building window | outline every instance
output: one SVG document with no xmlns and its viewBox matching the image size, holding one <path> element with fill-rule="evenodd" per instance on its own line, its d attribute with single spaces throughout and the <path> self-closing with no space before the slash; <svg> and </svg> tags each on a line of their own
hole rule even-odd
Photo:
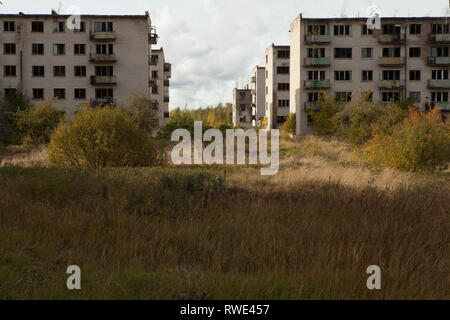
<svg viewBox="0 0 450 320">
<path fill-rule="evenodd" d="M 65 22 L 54 22 L 53 27 L 53 32 L 56 33 L 60 33 L 65 32 Z"/>
<path fill-rule="evenodd" d="M 390 35 L 395 34 L 399 34 L 401 33 L 401 29 L 400 25 L 390 24 L 386 24 L 382 25 L 382 31 L 384 35 L 388 34 Z"/>
<path fill-rule="evenodd" d="M 413 47 L 409 48 L 409 57 L 412 58 L 420 58 L 421 56 L 421 48 L 419 47 Z"/>
<path fill-rule="evenodd" d="M 419 70 L 410 70 L 410 80 L 413 81 L 420 81 L 421 79 L 421 71 Z"/>
<path fill-rule="evenodd" d="M 64 55 L 65 53 L 65 44 L 53 44 L 53 55 Z"/>
<path fill-rule="evenodd" d="M 410 92 L 409 95 L 409 97 L 413 99 L 417 102 L 420 102 L 421 100 L 421 92 Z"/>
<path fill-rule="evenodd" d="M 352 48 L 335 48 L 334 51 L 334 58 L 339 59 L 351 59 L 352 57 Z"/>
<path fill-rule="evenodd" d="M 335 71 L 335 80 L 338 81 L 351 81 L 352 77 L 352 72 L 350 71 Z"/>
<path fill-rule="evenodd" d="M 317 102 L 319 99 L 319 92 L 308 92 L 308 102 Z"/>
<path fill-rule="evenodd" d="M 96 69 L 96 76 L 101 76 L 110 77 L 114 75 L 114 73 L 113 66 L 96 66 L 95 71 Z"/>
<path fill-rule="evenodd" d="M 245 99 L 246 97 L 246 96 L 245 92 L 239 92 L 239 98 L 241 99 Z"/>
<path fill-rule="evenodd" d="M 361 58 L 364 59 L 372 59 L 373 57 L 373 48 L 362 48 L 361 51 Z"/>
<path fill-rule="evenodd" d="M 401 57 L 401 48 L 399 47 L 384 47 L 383 50 L 383 57 Z"/>
<path fill-rule="evenodd" d="M 361 26 L 361 34 L 364 35 L 372 35 L 373 33 L 373 29 L 368 28 L 367 24 L 365 24 Z"/>
<path fill-rule="evenodd" d="M 394 92 L 390 91 L 386 92 L 386 91 L 381 93 L 382 98 L 382 102 L 386 103 L 391 102 L 396 102 L 400 101 L 400 93 L 398 92 Z"/>
<path fill-rule="evenodd" d="M 74 76 L 77 77 L 85 77 L 86 75 L 86 66 L 75 66 L 74 69 Z"/>
<path fill-rule="evenodd" d="M 86 30 L 85 26 L 85 22 L 81 21 L 79 25 L 80 26 L 75 25 L 74 32 L 85 32 Z M 77 28 L 78 27 L 80 28 Z"/>
<path fill-rule="evenodd" d="M 307 29 L 308 33 L 308 34 L 313 35 L 327 35 L 326 28 L 327 30 L 326 25 L 308 25 Z"/>
<path fill-rule="evenodd" d="M 281 99 L 277 101 L 278 108 L 279 107 L 289 107 L 289 100 L 287 99 Z"/>
<path fill-rule="evenodd" d="M 245 112 L 246 110 L 246 105 L 244 104 L 240 104 L 240 110 L 241 112 Z"/>
<path fill-rule="evenodd" d="M 288 83 L 278 83 L 278 90 L 281 91 L 289 91 L 290 87 L 290 84 Z"/>
<path fill-rule="evenodd" d="M 65 66 L 54 66 L 53 71 L 54 71 L 53 73 L 54 77 L 65 77 Z"/>
<path fill-rule="evenodd" d="M 432 33 L 437 34 L 439 34 L 450 33 L 450 24 L 446 23 L 448 24 L 432 24 Z"/>
<path fill-rule="evenodd" d="M 32 21 L 31 26 L 31 32 L 44 32 L 44 23 L 41 21 Z"/>
<path fill-rule="evenodd" d="M 400 80 L 400 70 L 384 70 L 382 73 L 382 80 L 388 80 L 393 81 Z"/>
<path fill-rule="evenodd" d="M 350 102 L 352 98 L 352 93 L 350 92 L 336 92 L 335 94 L 335 98 L 337 102 Z"/>
<path fill-rule="evenodd" d="M 373 81 L 373 71 L 371 70 L 366 70 L 362 71 L 362 81 Z"/>
<path fill-rule="evenodd" d="M 4 28 L 4 32 L 15 32 L 16 30 L 16 26 L 15 21 L 4 21 L 3 28 Z"/>
<path fill-rule="evenodd" d="M 33 43 L 32 46 L 32 54 L 35 55 L 43 55 L 44 53 L 44 44 L 40 43 Z"/>
<path fill-rule="evenodd" d="M 4 91 L 4 96 L 6 97 L 15 95 L 17 93 L 17 89 L 15 88 L 5 88 Z"/>
<path fill-rule="evenodd" d="M 86 98 L 86 89 L 82 88 L 75 88 L 74 91 L 74 99 L 80 99 L 85 100 Z"/>
<path fill-rule="evenodd" d="M 449 57 L 449 47 L 432 47 L 431 50 L 431 56 L 434 57 Z"/>
<path fill-rule="evenodd" d="M 432 79 L 435 80 L 448 80 L 449 78 L 449 70 L 432 70 Z"/>
<path fill-rule="evenodd" d="M 61 88 L 55 88 L 54 91 L 54 98 L 58 99 L 59 100 L 65 100 L 66 96 L 65 93 L 65 89 Z"/>
<path fill-rule="evenodd" d="M 113 32 L 113 22 L 94 22 L 94 28 L 95 32 Z"/>
<path fill-rule="evenodd" d="M 326 53 L 325 48 L 308 48 L 308 58 L 322 58 L 326 56 Z"/>
<path fill-rule="evenodd" d="M 434 102 L 449 102 L 448 97 L 449 92 L 432 92 L 432 96 L 431 101 Z"/>
<path fill-rule="evenodd" d="M 152 71 L 151 75 L 152 77 L 152 79 L 158 79 L 158 71 L 154 70 L 156 71 Z"/>
<path fill-rule="evenodd" d="M 373 92 L 371 92 L 365 95 L 365 101 L 368 102 L 372 102 L 373 100 Z"/>
<path fill-rule="evenodd" d="M 418 35 L 421 34 L 421 24 L 411 24 L 410 27 L 410 34 L 414 35 Z"/>
<path fill-rule="evenodd" d="M 106 99 L 113 98 L 113 89 L 111 88 L 96 88 L 95 93 L 96 100 L 97 99 Z"/>
<path fill-rule="evenodd" d="M 85 55 L 85 44 L 74 44 L 74 54 L 77 55 Z"/>
<path fill-rule="evenodd" d="M 44 89 L 40 88 L 36 88 L 32 89 L 33 96 L 33 100 L 43 100 L 44 98 Z"/>
<path fill-rule="evenodd" d="M 35 77 L 44 77 L 45 75 L 45 70 L 44 66 L 32 66 L 32 76 Z"/>
<path fill-rule="evenodd" d="M 113 48 L 113 44 L 97 44 L 96 47 L 96 54 L 112 54 L 114 53 Z M 156 56 L 156 62 L 158 57 L 157 55 L 152 55 L 152 60 L 154 56 L 155 58 Z"/>
<path fill-rule="evenodd" d="M 351 34 L 351 25 L 334 25 L 334 35 L 337 36 L 350 36 Z"/>
<path fill-rule="evenodd" d="M 326 71 L 320 71 L 314 70 L 316 71 L 308 71 L 308 80 L 311 81 L 324 81 L 326 76 Z"/>
<path fill-rule="evenodd" d="M 289 74 L 289 67 L 285 66 L 281 66 L 277 67 L 277 74 Z"/>
<path fill-rule="evenodd" d="M 288 117 L 278 116 L 277 117 L 277 123 L 280 124 L 285 123 L 287 118 Z"/>
<path fill-rule="evenodd" d="M 4 77 L 16 77 L 16 66 L 14 65 L 8 65 L 4 66 Z"/>
<path fill-rule="evenodd" d="M 290 57 L 290 51 L 288 50 L 278 50 L 277 55 L 278 58 L 281 59 L 289 59 Z"/>
<path fill-rule="evenodd" d="M 16 53 L 16 44 L 14 43 L 6 43 L 4 44 L 3 53 L 6 55 L 15 55 Z"/>
<path fill-rule="evenodd" d="M 152 87 L 152 94 L 158 94 L 158 86 L 156 85 Z"/>
</svg>

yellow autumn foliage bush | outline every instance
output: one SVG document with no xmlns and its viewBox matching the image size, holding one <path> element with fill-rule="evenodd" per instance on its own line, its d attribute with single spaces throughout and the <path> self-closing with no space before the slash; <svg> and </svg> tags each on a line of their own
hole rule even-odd
<svg viewBox="0 0 450 320">
<path fill-rule="evenodd" d="M 363 161 L 376 168 L 383 168 L 390 167 L 398 170 L 415 172 L 440 168 L 447 167 L 450 160 L 450 126 L 442 121 L 442 117 L 438 107 L 429 113 L 422 113 L 411 109 L 407 117 L 400 123 L 392 128 L 391 132 L 387 132 L 375 124 L 373 128 L 374 135 L 362 149 L 362 157 Z"/>
</svg>

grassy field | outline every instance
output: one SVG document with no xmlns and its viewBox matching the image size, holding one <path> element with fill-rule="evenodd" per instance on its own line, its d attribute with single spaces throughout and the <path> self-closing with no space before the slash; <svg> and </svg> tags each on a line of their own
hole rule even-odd
<svg viewBox="0 0 450 320">
<path fill-rule="evenodd" d="M 298 142 L 282 141 L 280 174 L 272 177 L 262 177 L 256 167 L 163 167 L 135 169 L 110 169 L 99 171 L 47 168 L 45 149 L 10 148 L 2 154 L 0 173 L 0 299 L 341 299 L 450 299 L 449 269 L 450 191 L 449 172 L 414 174 L 401 173 L 391 170 L 373 172 L 361 165 L 356 155 L 340 142 L 310 137 Z M 66 287 L 66 268 L 74 263 L 82 269 L 82 291 L 69 291 Z M 368 291 L 366 268 L 371 265 L 380 265 L 382 272 L 382 291 Z"/>
</svg>

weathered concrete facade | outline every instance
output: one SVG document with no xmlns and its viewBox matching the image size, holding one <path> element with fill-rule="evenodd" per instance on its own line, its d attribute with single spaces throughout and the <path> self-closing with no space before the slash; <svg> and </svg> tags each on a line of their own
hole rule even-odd
<svg viewBox="0 0 450 320">
<path fill-rule="evenodd" d="M 158 113 L 160 127 L 161 126 L 165 125 L 169 117 L 169 90 L 171 74 L 171 64 L 166 62 L 163 48 L 152 50 L 150 61 L 150 75 L 151 97 L 153 101 L 158 108 Z"/>
<path fill-rule="evenodd" d="M 248 128 L 252 128 L 252 96 L 251 89 L 246 88 L 240 89 L 235 88 L 233 91 L 232 118 L 234 127 Z"/>
<path fill-rule="evenodd" d="M 290 46 L 276 46 L 273 44 L 266 49 L 266 96 L 265 100 L 266 106 L 265 111 L 268 122 L 268 127 L 271 129 L 281 128 L 289 115 L 290 95 L 289 91 L 290 85 Z"/>
<path fill-rule="evenodd" d="M 255 128 L 255 126 L 260 126 L 262 121 L 265 116 L 265 96 L 266 98 L 265 89 L 265 68 L 257 66 L 253 69 L 251 81 L 252 83 L 252 124 Z"/>
<path fill-rule="evenodd" d="M 373 99 L 384 102 L 411 97 L 416 98 L 419 103 L 434 102 L 446 110 L 450 110 L 448 97 L 450 89 L 449 71 L 450 63 L 449 47 L 450 43 L 449 21 L 446 17 L 400 18 L 382 18 L 380 30 L 367 30 L 367 18 L 305 19 L 300 15 L 292 22 L 290 30 L 291 35 L 290 112 L 296 113 L 297 123 L 297 135 L 312 133 L 312 129 L 308 122 L 307 109 L 317 109 L 316 103 L 319 90 L 326 90 L 345 99 L 359 90 L 371 90 Z"/>
<path fill-rule="evenodd" d="M 157 36 L 151 23 L 149 14 L 128 16 L 124 15 L 82 15 L 80 29 L 72 30 L 67 27 L 68 15 L 50 14 L 0 14 L 0 44 L 2 48 L 0 55 L 0 63 L 2 70 L 0 77 L 0 90 L 2 94 L 15 90 L 21 90 L 34 104 L 42 100 L 57 97 L 55 106 L 64 109 L 69 116 L 75 112 L 80 104 L 100 105 L 115 104 L 126 104 L 133 95 L 151 96 L 149 61 L 152 55 L 152 45 L 157 44 Z M 162 118 L 167 110 L 163 109 L 159 111 Z"/>
</svg>

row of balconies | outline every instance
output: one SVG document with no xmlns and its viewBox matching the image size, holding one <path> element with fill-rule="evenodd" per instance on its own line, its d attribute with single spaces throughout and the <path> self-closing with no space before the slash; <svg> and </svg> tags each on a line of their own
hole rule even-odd
<svg viewBox="0 0 450 320">
<path fill-rule="evenodd" d="M 390 67 L 403 66 L 406 61 L 404 57 L 382 57 L 378 59 L 379 66 L 385 66 Z M 304 66 L 307 67 L 312 66 L 316 67 L 325 66 L 331 66 L 331 58 L 327 57 L 321 58 L 304 58 Z M 431 56 L 427 58 L 427 65 L 444 66 L 450 66 L 450 57 L 431 57 Z"/>
<path fill-rule="evenodd" d="M 400 89 L 405 87 L 406 80 L 378 80 L 378 88 L 391 89 Z M 307 80 L 303 82 L 306 89 L 329 89 L 331 84 L 330 80 Z M 428 89 L 450 89 L 450 80 L 428 80 Z"/>
<path fill-rule="evenodd" d="M 379 35 L 378 39 L 381 44 L 403 44 L 406 40 L 406 33 L 396 33 L 394 34 L 385 34 Z M 331 35 L 313 35 L 307 34 L 309 35 L 305 35 L 305 43 L 326 44 L 331 42 Z M 429 34 L 429 42 L 434 43 L 450 43 L 450 34 Z"/>
<path fill-rule="evenodd" d="M 304 104 L 304 108 L 305 112 L 309 110 L 316 111 L 320 111 L 321 108 L 320 107 L 317 103 L 313 102 L 305 102 Z M 435 107 L 439 107 L 442 111 L 450 111 L 450 102 L 434 102 L 435 106 Z"/>
<path fill-rule="evenodd" d="M 90 39 L 94 41 L 115 41 L 116 39 L 116 31 L 104 32 L 91 31 L 90 34 Z M 153 28 L 148 35 L 148 43 L 154 45 L 156 45 L 158 40 L 158 36 Z"/>
</svg>

